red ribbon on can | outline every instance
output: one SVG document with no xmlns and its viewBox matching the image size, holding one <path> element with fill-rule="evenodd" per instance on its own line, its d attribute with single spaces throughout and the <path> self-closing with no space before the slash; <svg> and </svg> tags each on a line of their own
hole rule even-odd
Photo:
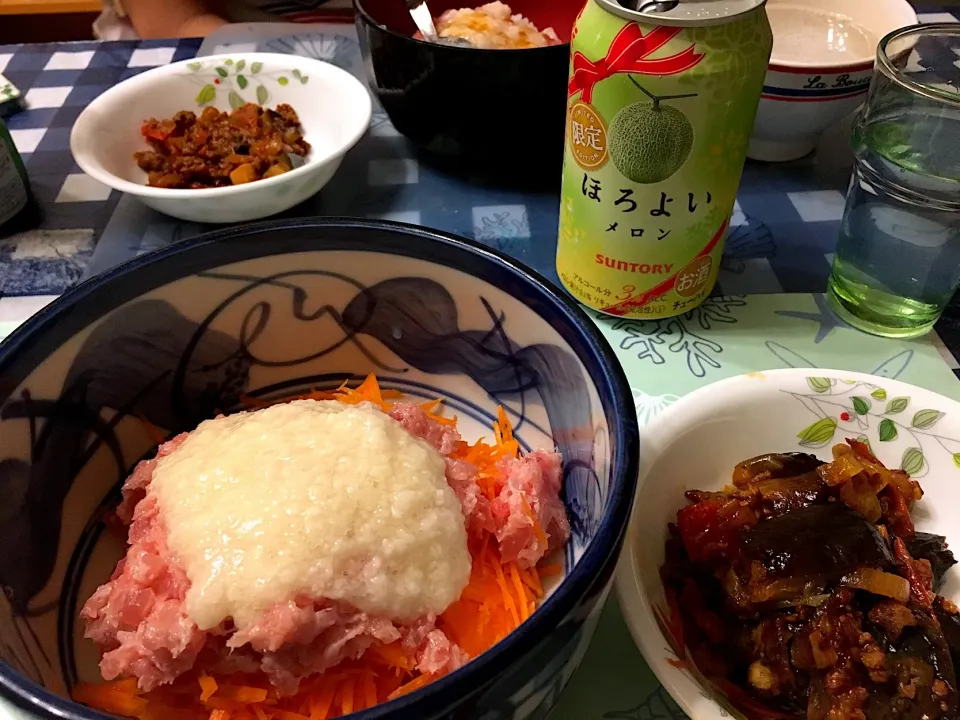
<svg viewBox="0 0 960 720">
<path fill-rule="evenodd" d="M 567 89 L 570 96 L 581 90 L 583 102 L 590 103 L 594 86 L 599 82 L 617 73 L 631 73 L 662 76 L 680 73 L 697 65 L 705 55 L 695 52 L 693 44 L 681 52 L 664 58 L 651 59 L 647 57 L 659 49 L 682 31 L 681 27 L 657 26 L 644 35 L 641 27 L 636 23 L 629 23 L 620 30 L 613 40 L 606 56 L 596 61 L 591 60 L 577 50 L 572 57 L 573 72 Z"/>
<path fill-rule="evenodd" d="M 632 311 L 640 308 L 649 303 L 652 298 L 670 291 L 675 287 L 680 271 L 640 295 L 629 298 L 617 304 L 603 308 L 602 312 L 617 316 L 623 316 Z M 728 220 L 724 220 L 719 228 L 711 239 L 690 261 L 691 263 L 698 259 L 709 255 L 721 240 L 728 226 Z"/>
</svg>

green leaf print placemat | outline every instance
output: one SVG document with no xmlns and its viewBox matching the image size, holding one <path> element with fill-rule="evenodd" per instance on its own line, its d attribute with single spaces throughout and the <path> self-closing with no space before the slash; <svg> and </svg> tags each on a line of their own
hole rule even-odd
<svg viewBox="0 0 960 720">
<path fill-rule="evenodd" d="M 748 372 L 791 367 L 808 367 L 864 372 L 909 382 L 960 401 L 960 384 L 931 337 L 905 341 L 872 337 L 848 327 L 830 312 L 822 295 L 783 294 L 714 297 L 684 316 L 657 321 L 624 320 L 593 313 L 595 321 L 613 347 L 624 368 L 634 394 L 641 425 L 648 423 L 664 408 L 683 395 L 712 382 Z M 601 616 L 595 637 L 581 666 L 564 691 L 550 720 L 681 720 L 686 717 L 656 679 L 632 641 L 613 591 Z"/>
<path fill-rule="evenodd" d="M 960 384 L 930 336 L 912 340 L 895 340 L 866 335 L 846 325 L 829 311 L 823 295 L 782 294 L 712 297 L 696 310 L 677 317 L 656 321 L 634 321 L 593 314 L 598 326 L 612 345 L 625 370 L 634 393 L 641 426 L 653 419 L 658 412 L 681 396 L 715 381 L 749 372 L 792 367 L 809 367 L 863 372 L 911 383 L 960 400 Z"/>
</svg>

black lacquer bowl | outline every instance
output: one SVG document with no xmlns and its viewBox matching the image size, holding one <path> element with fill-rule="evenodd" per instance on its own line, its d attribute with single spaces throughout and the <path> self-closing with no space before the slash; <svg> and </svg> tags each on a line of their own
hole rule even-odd
<svg viewBox="0 0 960 720">
<path fill-rule="evenodd" d="M 412 38 L 416 28 L 401 0 L 355 0 L 357 25 L 372 89 L 398 131 L 412 140 L 426 157 L 448 168 L 494 182 L 528 182 L 560 185 L 571 31 L 585 0 L 514 0 L 508 3 L 514 12 L 527 16 L 540 30 L 552 26 L 564 44 L 541 48 L 514 50 L 488 50 L 432 44 Z M 450 8 L 471 6 L 463 0 L 430 0 L 431 11 L 437 15 Z"/>
<path fill-rule="evenodd" d="M 0 347 L 0 707 L 11 701 L 33 717 L 104 718 L 66 699 L 77 680 L 98 680 L 96 648 L 83 638 L 78 613 L 83 601 L 108 577 L 124 547 L 103 523 L 118 500 L 119 483 L 156 442 L 143 420 L 169 434 L 191 429 L 217 412 L 242 409 L 241 396 L 276 398 L 331 387 L 374 371 L 384 386 L 424 399 L 445 397 L 467 441 L 488 433 L 499 403 L 507 409 L 523 448 L 557 447 L 564 457 L 564 496 L 573 529 L 562 580 L 529 621 L 497 646 L 454 673 L 411 695 L 356 715 L 360 718 L 543 718 L 577 666 L 592 635 L 624 535 L 637 478 L 638 434 L 632 395 L 614 354 L 591 321 L 568 296 L 507 258 L 461 239 L 403 225 L 346 220 L 271 222 L 216 232 L 140 257 L 67 293 L 23 326 Z"/>
</svg>

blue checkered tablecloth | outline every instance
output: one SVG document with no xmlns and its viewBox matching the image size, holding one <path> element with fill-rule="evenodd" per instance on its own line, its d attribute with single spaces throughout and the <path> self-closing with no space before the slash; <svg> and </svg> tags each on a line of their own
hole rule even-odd
<svg viewBox="0 0 960 720">
<path fill-rule="evenodd" d="M 103 271 L 128 258 L 201 232 L 207 228 L 166 218 L 109 189 L 82 173 L 73 161 L 68 147 L 70 128 L 82 108 L 105 89 L 146 69 L 197 55 L 232 49 L 297 53 L 328 60 L 362 77 L 364 70 L 353 26 L 269 26 L 270 32 L 237 33 L 219 43 L 188 40 L 0 46 L 0 72 L 23 91 L 28 109 L 7 119 L 14 139 L 23 156 L 45 218 L 39 230 L 0 241 L 0 337 L 82 278 Z M 523 192 L 485 187 L 445 175 L 418 162 L 414 149 L 395 131 L 382 111 L 375 111 L 371 131 L 346 158 L 334 183 L 287 215 L 346 215 L 395 219 L 471 236 L 515 257 L 557 281 L 554 265 L 559 199 L 555 192 Z M 745 168 L 717 290 L 727 294 L 822 292 L 826 286 L 852 161 L 847 143 L 848 129 L 842 123 L 827 133 L 816 153 L 795 163 L 772 165 L 748 162 Z M 948 310 L 937 331 L 953 355 L 960 356 L 960 307 Z M 918 6 L 922 22 L 958 21 L 960 11 Z"/>
</svg>

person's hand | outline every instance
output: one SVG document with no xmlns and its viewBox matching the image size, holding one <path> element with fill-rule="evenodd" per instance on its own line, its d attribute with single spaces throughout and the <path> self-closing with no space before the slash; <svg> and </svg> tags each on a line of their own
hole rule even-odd
<svg viewBox="0 0 960 720">
<path fill-rule="evenodd" d="M 182 24 L 177 34 L 180 37 L 205 37 L 218 28 L 229 23 L 225 18 L 212 14 L 203 14 L 189 19 Z"/>
</svg>

